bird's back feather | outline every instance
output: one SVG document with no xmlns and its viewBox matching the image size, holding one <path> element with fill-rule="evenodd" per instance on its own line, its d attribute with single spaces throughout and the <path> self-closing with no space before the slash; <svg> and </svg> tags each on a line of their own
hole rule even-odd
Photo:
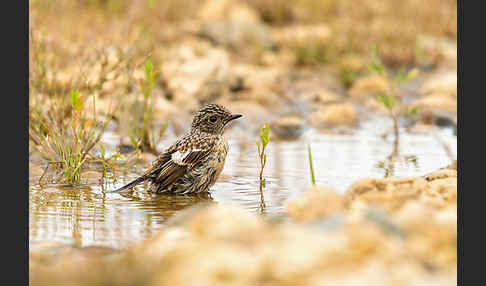
<svg viewBox="0 0 486 286">
<path fill-rule="evenodd" d="M 148 180 L 155 185 L 157 190 L 167 190 L 182 177 L 193 167 L 210 154 L 215 144 L 215 140 L 210 136 L 199 136 L 195 137 L 187 134 L 170 147 L 154 161 L 149 169 L 140 177 L 113 192 L 117 192 L 136 186 L 136 185 Z"/>
</svg>

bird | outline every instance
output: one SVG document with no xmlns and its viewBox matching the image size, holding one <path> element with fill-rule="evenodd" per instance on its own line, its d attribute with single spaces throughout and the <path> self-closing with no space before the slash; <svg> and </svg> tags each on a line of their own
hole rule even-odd
<svg viewBox="0 0 486 286">
<path fill-rule="evenodd" d="M 230 122 L 243 116 L 240 114 L 233 114 L 225 107 L 215 103 L 205 105 L 198 110 L 193 118 L 190 131 L 183 136 L 163 152 L 155 159 L 150 167 L 142 175 L 126 185 L 112 192 L 119 192 L 133 187 L 143 182 L 150 182 L 149 192 L 160 193 L 189 194 L 195 194 L 209 191 L 216 181 L 224 167 L 225 162 L 228 151 L 228 143 L 223 134 Z"/>
</svg>

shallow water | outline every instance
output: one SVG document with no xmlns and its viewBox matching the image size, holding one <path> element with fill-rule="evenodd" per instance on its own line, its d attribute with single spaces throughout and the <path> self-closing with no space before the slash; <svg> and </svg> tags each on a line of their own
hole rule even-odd
<svg viewBox="0 0 486 286">
<path fill-rule="evenodd" d="M 251 212 L 262 212 L 268 215 L 285 215 L 285 204 L 288 199 L 298 196 L 311 185 L 311 178 L 306 144 L 310 142 L 317 185 L 328 185 L 343 193 L 352 182 L 364 177 L 384 177 L 386 172 L 379 164 L 392 152 L 392 142 L 384 140 L 380 135 L 391 126 L 388 119 L 375 119 L 364 123 L 350 135 L 323 134 L 313 130 L 306 131 L 300 140 L 289 142 L 272 142 L 267 146 L 268 161 L 264 173 L 266 185 L 264 192 L 265 209 L 261 207 L 258 177 L 258 165 L 255 142 L 255 137 L 244 136 L 244 130 L 235 128 L 228 134 L 230 149 L 222 176 L 218 182 L 213 186 L 211 195 L 202 197 L 147 194 L 141 184 L 130 194 L 106 193 L 99 184 L 87 184 L 76 187 L 53 185 L 40 187 L 36 184 L 31 184 L 29 194 L 29 235 L 30 243 L 42 241 L 54 241 L 73 244 L 78 246 L 99 245 L 115 247 L 123 247 L 130 243 L 148 238 L 162 228 L 168 217 L 180 210 L 193 205 L 206 202 L 235 204 L 243 207 Z M 449 164 L 456 158 L 457 138 L 449 128 L 438 128 L 423 134 L 401 133 L 399 149 L 400 155 L 414 157 L 415 162 L 400 161 L 395 164 L 394 176 L 401 177 L 423 175 Z M 147 166 L 136 166 L 133 171 L 118 179 L 116 183 L 110 182 L 107 187 L 110 190 L 119 187 L 133 179 Z M 116 134 L 108 133 L 103 140 L 108 146 L 119 140 Z M 454 154 L 448 154 L 439 142 L 437 138 L 446 144 Z M 161 144 L 170 144 L 174 140 L 167 140 Z"/>
</svg>

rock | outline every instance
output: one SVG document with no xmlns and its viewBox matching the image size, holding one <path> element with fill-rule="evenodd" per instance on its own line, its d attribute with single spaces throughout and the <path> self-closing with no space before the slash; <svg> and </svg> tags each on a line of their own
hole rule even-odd
<svg viewBox="0 0 486 286">
<path fill-rule="evenodd" d="M 246 49 L 253 47 L 267 47 L 271 45 L 271 38 L 266 26 L 261 22 L 257 13 L 243 1 L 227 0 L 211 0 L 204 4 L 199 12 L 199 18 L 204 22 L 200 31 L 200 35 L 207 38 L 220 45 L 228 46 L 233 48 Z"/>
<path fill-rule="evenodd" d="M 355 99 L 360 99 L 372 97 L 376 97 L 383 94 L 391 92 L 391 87 L 388 81 L 383 77 L 375 75 L 377 76 L 371 76 L 359 78 L 359 79 L 355 81 L 349 91 L 350 96 Z"/>
<path fill-rule="evenodd" d="M 271 46 L 271 38 L 266 26 L 260 23 L 246 22 L 223 20 L 204 24 L 200 32 L 201 36 L 209 39 L 216 44 L 241 50 L 246 48 L 263 49 L 267 48 Z"/>
<path fill-rule="evenodd" d="M 417 257 L 434 269 L 444 269 L 456 267 L 457 263 L 457 208 L 448 208 L 438 211 L 417 202 L 408 202 L 396 215 L 397 219 L 399 220 L 407 234 L 407 239 L 405 243 L 411 254 Z"/>
<path fill-rule="evenodd" d="M 455 118 L 451 112 L 444 110 L 440 109 L 436 110 L 428 108 L 427 109 L 419 111 L 419 120 L 417 123 L 421 124 L 430 125 L 435 125 L 441 127 L 456 127 L 455 120 Z"/>
<path fill-rule="evenodd" d="M 259 218 L 250 214 L 235 206 L 225 206 L 223 207 L 212 207 L 202 210 L 187 223 L 187 229 L 197 237 L 201 239 L 231 241 L 235 242 L 250 243 L 258 241 L 258 235 L 264 233 L 264 225 Z"/>
<path fill-rule="evenodd" d="M 282 107 L 283 104 L 282 99 L 279 94 L 278 85 L 278 80 L 282 73 L 282 70 L 277 68 L 263 67 L 240 64 L 234 66 L 232 69 L 234 76 L 241 79 L 241 86 L 240 91 L 231 95 L 231 98 L 235 100 L 249 100 L 254 101 L 266 107 L 278 110 Z"/>
<path fill-rule="evenodd" d="M 332 32 L 329 26 L 322 24 L 315 24 L 311 25 L 293 25 L 281 28 L 274 29 L 274 33 L 273 33 L 275 42 L 282 46 L 298 46 L 305 45 L 311 42 L 317 42 L 323 45 L 328 43 L 332 36 Z"/>
<path fill-rule="evenodd" d="M 301 135 L 303 131 L 304 125 L 305 124 L 304 119 L 298 116 L 285 116 L 280 118 L 269 123 L 269 126 L 271 130 L 272 138 L 279 140 L 293 140 L 298 139 Z"/>
<path fill-rule="evenodd" d="M 443 72 L 436 75 L 426 80 L 420 88 L 420 92 L 421 96 L 442 96 L 446 97 L 457 98 L 457 71 L 446 71 L 448 72 Z"/>
<path fill-rule="evenodd" d="M 261 64 L 265 66 L 273 66 L 278 67 L 282 69 L 286 69 L 295 65 L 296 63 L 296 54 L 288 50 L 281 49 L 276 51 L 274 50 L 267 50 L 263 51 L 263 52 L 260 59 L 261 60 Z"/>
<path fill-rule="evenodd" d="M 444 168 L 442 168 L 429 174 L 424 177 L 428 181 L 432 181 L 438 179 L 453 178 L 457 178 L 457 160 L 455 160 L 452 164 Z"/>
<path fill-rule="evenodd" d="M 292 200 L 287 203 L 287 210 L 289 215 L 295 220 L 303 222 L 313 220 L 317 218 L 324 218 L 330 215 L 343 210 L 344 208 L 344 202 L 342 197 L 333 189 L 329 187 L 321 186 L 323 187 L 312 187 L 302 196 Z"/>
<path fill-rule="evenodd" d="M 441 65 L 447 66 L 452 68 L 457 67 L 457 44 L 458 43 L 444 37 L 442 38 L 436 37 L 429 35 L 417 35 L 417 51 L 419 56 L 417 58 L 417 62 L 422 65 L 430 65 L 434 66 Z"/>
<path fill-rule="evenodd" d="M 273 39 L 275 40 L 276 46 L 283 50 L 288 50 L 294 53 L 295 57 L 295 63 L 299 65 L 315 64 L 326 63 L 330 63 L 330 55 L 329 50 L 331 45 L 330 40 L 332 37 L 331 29 L 325 24 L 309 24 L 307 25 L 295 25 L 285 26 L 281 28 L 274 28 L 273 33 Z"/>
<path fill-rule="evenodd" d="M 412 104 L 418 106 L 420 111 L 435 110 L 441 110 L 446 111 L 452 114 L 457 114 L 457 100 L 449 97 L 440 96 L 432 95 L 419 99 Z"/>
<path fill-rule="evenodd" d="M 375 179 L 364 178 L 353 183 L 346 191 L 345 197 L 348 203 L 355 200 L 360 200 L 370 204 L 375 203 L 383 206 L 388 210 L 395 210 L 401 207 L 406 202 L 411 199 L 417 199 L 421 193 L 426 191 L 427 187 L 427 181 L 422 178 L 397 178 Z"/>
<path fill-rule="evenodd" d="M 260 21 L 258 13 L 255 11 L 247 4 L 243 1 L 233 0 L 207 0 L 204 4 L 200 9 L 198 13 L 199 19 L 205 22 L 213 21 L 217 21 L 221 20 L 228 19 L 236 21 L 251 22 L 258 22 Z"/>
<path fill-rule="evenodd" d="M 427 191 L 424 195 L 424 200 L 426 200 L 428 204 L 438 207 L 444 207 L 453 203 L 457 204 L 457 177 L 449 177 L 451 178 L 437 179 L 429 182 L 428 185 Z"/>
<path fill-rule="evenodd" d="M 216 244 L 212 244 L 203 249 L 198 249 L 200 245 L 188 246 L 178 249 L 178 253 L 167 257 L 170 264 L 168 272 L 163 264 L 157 263 L 158 268 L 155 274 L 153 285 L 165 285 L 169 280 L 171 285 L 255 285 L 261 276 L 264 268 L 264 262 L 261 256 L 253 254 L 245 249 L 226 244 L 220 245 Z M 187 269 L 191 269 L 191 275 L 187 275 Z"/>
<path fill-rule="evenodd" d="M 322 90 L 318 92 L 317 93 L 314 98 L 314 101 L 318 103 L 322 103 L 327 104 L 332 103 L 336 103 L 343 100 L 342 99 L 343 97 L 336 93 L 332 91 L 328 90 Z"/>
<path fill-rule="evenodd" d="M 347 265 L 352 258 L 352 255 L 348 255 L 349 246 L 348 242 L 341 239 L 334 235 L 325 236 L 321 235 L 317 232 L 312 232 L 301 226 L 291 224 L 287 224 L 279 228 L 275 231 L 275 238 L 267 240 L 261 248 L 270 266 L 265 273 L 275 285 L 309 285 L 318 272 L 323 272 L 328 273 L 336 269 L 336 264 L 332 261 L 340 261 L 341 266 Z"/>
<path fill-rule="evenodd" d="M 381 205 L 386 209 L 390 211 L 396 211 L 409 201 L 420 201 L 431 207 L 443 208 L 451 204 L 457 204 L 457 174 L 450 174 L 455 171 L 448 169 L 441 170 L 425 177 L 411 178 L 396 178 L 374 179 L 361 179 L 351 185 L 346 191 L 346 199 L 347 205 L 356 200 L 371 204 L 373 203 Z"/>
<path fill-rule="evenodd" d="M 314 127 L 327 127 L 337 125 L 355 125 L 357 118 L 357 113 L 353 105 L 346 103 L 340 104 L 333 104 L 321 106 L 318 110 L 311 113 L 308 117 L 308 119 Z"/>
<path fill-rule="evenodd" d="M 176 46 L 170 49 L 164 61 L 161 75 L 166 83 L 168 91 L 171 93 L 173 102 L 178 110 L 194 110 L 198 108 L 200 102 L 209 102 L 214 101 L 228 91 L 231 77 L 229 58 L 228 53 L 224 50 L 210 47 L 199 42 Z"/>
</svg>

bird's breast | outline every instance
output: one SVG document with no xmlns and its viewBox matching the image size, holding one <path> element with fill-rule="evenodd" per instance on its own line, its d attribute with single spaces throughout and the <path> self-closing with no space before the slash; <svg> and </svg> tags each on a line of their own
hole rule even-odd
<svg viewBox="0 0 486 286">
<path fill-rule="evenodd" d="M 217 145 L 216 143 L 214 155 L 212 162 L 213 163 L 213 167 L 216 171 L 214 180 L 216 180 L 219 176 L 224 167 L 225 162 L 229 147 L 227 142 L 225 138 L 221 137 L 218 143 Z"/>
</svg>

